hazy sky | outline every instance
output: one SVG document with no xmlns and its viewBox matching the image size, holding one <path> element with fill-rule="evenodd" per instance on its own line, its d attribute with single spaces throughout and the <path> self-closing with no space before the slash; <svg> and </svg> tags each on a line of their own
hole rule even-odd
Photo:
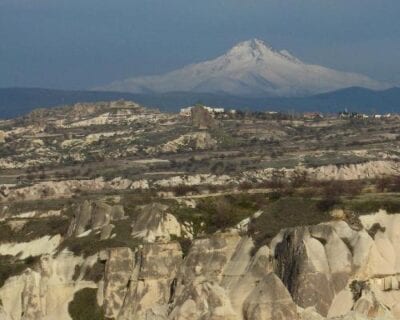
<svg viewBox="0 0 400 320">
<path fill-rule="evenodd" d="M 287 49 L 304 61 L 350 71 L 361 72 L 379 80 L 385 80 L 400 84 L 400 0 L 96 0 L 0 0 L 0 87 L 13 86 L 28 86 L 73 89 L 89 88 L 132 76 L 165 72 L 187 64 L 213 58 L 223 53 L 237 42 L 251 38 L 260 38 L 278 49 Z"/>
</svg>

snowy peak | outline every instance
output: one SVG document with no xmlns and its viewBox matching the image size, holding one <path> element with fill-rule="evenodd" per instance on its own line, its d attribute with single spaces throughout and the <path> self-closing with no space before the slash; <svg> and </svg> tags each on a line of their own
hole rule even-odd
<svg viewBox="0 0 400 320">
<path fill-rule="evenodd" d="M 264 41 L 256 39 L 252 39 L 250 40 L 244 41 L 237 44 L 232 48 L 229 50 L 227 54 L 230 55 L 240 54 L 261 55 L 267 51 L 273 51 L 272 47 L 265 43 Z"/>
<path fill-rule="evenodd" d="M 301 62 L 286 50 L 279 51 L 275 49 L 264 41 L 257 39 L 252 39 L 246 41 L 240 42 L 227 52 L 226 56 L 233 58 L 248 60 L 253 59 L 257 59 L 266 60 L 272 57 L 278 58 L 287 59 L 294 62 Z"/>
<path fill-rule="evenodd" d="M 212 60 L 190 65 L 163 75 L 138 77 L 115 82 L 107 86 L 98 89 L 139 93 L 161 93 L 182 91 L 187 92 L 222 93 L 251 96 L 303 96 L 317 94 L 355 86 L 373 89 L 383 89 L 388 87 L 363 75 L 338 71 L 318 65 L 307 64 L 298 59 L 287 50 L 277 50 L 260 39 L 251 39 L 237 44 L 226 53 Z"/>
<path fill-rule="evenodd" d="M 280 54 L 287 59 L 293 62 L 301 63 L 303 62 L 291 54 L 288 50 L 282 50 L 278 52 L 280 53 Z"/>
</svg>

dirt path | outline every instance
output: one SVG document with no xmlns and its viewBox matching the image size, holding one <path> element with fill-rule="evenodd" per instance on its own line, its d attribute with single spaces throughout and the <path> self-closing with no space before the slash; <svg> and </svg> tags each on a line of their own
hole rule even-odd
<svg viewBox="0 0 400 320">
<path fill-rule="evenodd" d="M 260 194 L 269 193 L 273 190 L 269 188 L 261 188 L 263 189 L 258 189 L 240 190 L 234 189 L 221 192 L 210 193 L 204 194 L 189 195 L 181 196 L 169 196 L 163 198 L 167 199 L 196 199 L 214 197 L 237 194 Z"/>
</svg>

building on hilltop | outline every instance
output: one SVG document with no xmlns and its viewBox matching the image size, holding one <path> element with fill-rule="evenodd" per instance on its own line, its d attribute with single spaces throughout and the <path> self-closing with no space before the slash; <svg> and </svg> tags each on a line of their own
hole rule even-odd
<svg viewBox="0 0 400 320">
<path fill-rule="evenodd" d="M 180 114 L 181 116 L 190 117 L 192 112 L 192 109 L 198 107 L 200 107 L 204 109 L 209 113 L 214 116 L 216 115 L 225 113 L 225 109 L 224 108 L 204 106 L 188 106 L 190 107 L 181 108 L 180 110 Z"/>
</svg>

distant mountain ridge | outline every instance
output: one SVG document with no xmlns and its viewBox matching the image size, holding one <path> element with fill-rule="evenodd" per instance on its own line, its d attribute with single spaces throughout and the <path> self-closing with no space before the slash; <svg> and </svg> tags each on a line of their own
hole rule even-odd
<svg viewBox="0 0 400 320">
<path fill-rule="evenodd" d="M 384 89 L 388 86 L 366 76 L 354 73 L 343 72 L 317 65 L 307 64 L 295 57 L 286 50 L 277 51 L 263 41 L 256 39 L 251 39 L 237 44 L 226 53 L 212 60 L 186 66 L 180 69 L 161 75 L 137 77 L 114 82 L 114 83 L 96 89 L 103 90 L 129 92 L 143 94 L 156 94 L 172 92 L 188 92 L 222 94 L 264 97 L 295 97 L 312 95 L 355 86 L 373 89 Z"/>
<path fill-rule="evenodd" d="M 110 101 L 122 99 L 129 100 L 134 100 L 135 96 L 129 93 L 97 91 L 62 90 L 55 89 L 35 88 L 0 88 L 0 118 L 10 118 L 22 115 L 36 108 L 46 108 L 83 102 Z"/>
<path fill-rule="evenodd" d="M 379 91 L 356 87 L 352 87 L 332 92 L 307 97 L 295 98 L 255 98 L 221 94 L 211 94 L 180 92 L 176 92 L 161 94 L 135 94 L 119 92 L 73 91 L 33 88 L 0 88 L 0 118 L 11 118 L 25 114 L 39 107 L 46 108 L 83 102 L 111 101 L 121 99 L 134 101 L 150 107 L 156 107 L 168 111 L 177 111 L 182 107 L 201 102 L 205 104 L 230 108 L 238 108 L 246 110 L 266 110 L 287 111 L 292 110 L 301 112 L 306 111 L 337 112 L 347 108 L 352 111 L 372 113 L 400 112 L 400 88 L 395 88 Z"/>
</svg>

